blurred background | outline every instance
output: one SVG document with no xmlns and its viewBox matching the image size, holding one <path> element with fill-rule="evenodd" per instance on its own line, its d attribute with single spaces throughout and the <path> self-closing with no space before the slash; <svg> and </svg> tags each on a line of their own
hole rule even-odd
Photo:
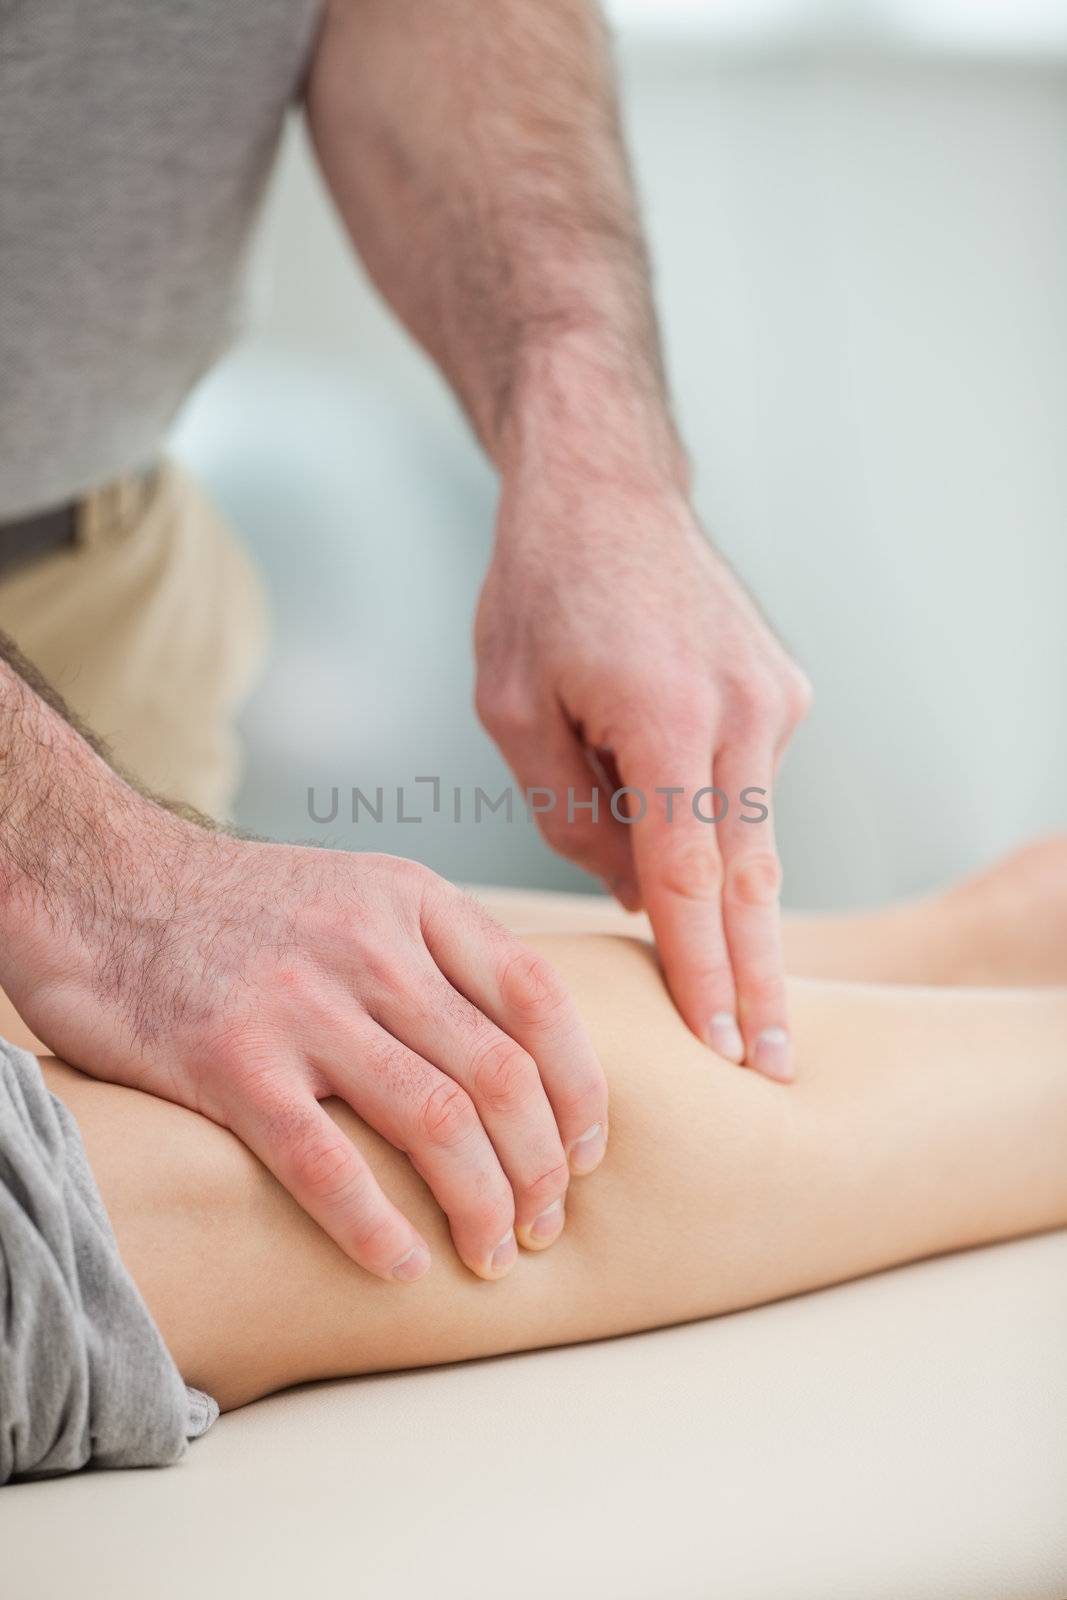
<svg viewBox="0 0 1067 1600">
<path fill-rule="evenodd" d="M 835 908 L 917 891 L 1064 820 L 1067 751 L 1067 7 L 1030 0 L 615 0 L 614 20 L 627 121 L 656 265 L 669 367 L 702 518 L 816 685 L 815 709 L 786 759 L 776 803 L 788 904 Z M 444 385 L 378 301 L 345 243 L 293 118 L 253 256 L 247 334 L 186 407 L 173 441 L 257 554 L 274 603 L 275 637 L 271 666 L 243 720 L 249 760 L 236 820 L 267 836 L 412 855 L 454 879 L 563 888 L 596 887 L 546 849 L 522 815 L 469 821 L 474 786 L 497 793 L 509 775 L 472 713 L 471 621 L 491 534 L 496 485 Z M 391 788 L 433 773 L 443 782 L 443 814 L 415 825 L 395 821 Z M 350 822 L 350 788 L 385 789 L 385 820 Z M 308 788 L 322 812 L 339 787 L 340 815 L 326 827 L 309 817 Z M 451 821 L 452 787 L 462 788 L 467 822 Z"/>
</svg>

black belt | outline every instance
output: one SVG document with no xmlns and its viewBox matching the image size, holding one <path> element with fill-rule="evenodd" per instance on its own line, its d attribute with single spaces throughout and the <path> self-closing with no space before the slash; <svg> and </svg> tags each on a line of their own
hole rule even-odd
<svg viewBox="0 0 1067 1600">
<path fill-rule="evenodd" d="M 62 506 L 4 523 L 0 523 L 0 574 L 5 574 L 14 569 L 54 551 L 75 544 L 78 522 L 78 502 L 71 502 Z"/>
<path fill-rule="evenodd" d="M 95 529 L 126 524 L 142 513 L 157 484 L 159 471 L 158 462 L 135 469 L 90 492 L 87 497 L 0 524 L 0 576 L 58 550 L 76 545 L 80 537 L 93 538 Z M 83 523 L 83 509 L 88 521 L 87 528 Z"/>
</svg>

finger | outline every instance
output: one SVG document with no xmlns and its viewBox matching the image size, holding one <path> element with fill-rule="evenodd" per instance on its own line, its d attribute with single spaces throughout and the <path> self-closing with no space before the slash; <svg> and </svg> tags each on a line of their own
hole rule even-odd
<svg viewBox="0 0 1067 1600">
<path fill-rule="evenodd" d="M 381 1278 L 405 1283 L 418 1280 L 431 1266 L 427 1244 L 398 1209 L 387 1199 L 362 1156 L 311 1095 L 291 1094 L 267 1080 L 261 1089 L 244 1093 L 228 1126 L 258 1157 L 303 1208 L 351 1259 Z"/>
<path fill-rule="evenodd" d="M 629 816 L 627 798 L 623 795 L 619 803 L 622 808 L 619 817 L 615 815 L 616 797 L 622 786 L 614 753 L 606 747 L 583 747 L 583 753 L 607 802 L 614 824 L 624 835 L 625 852 L 628 869 L 624 876 L 605 880 L 605 886 L 627 911 L 636 912 L 643 910 L 633 859 L 632 845 L 624 818 Z"/>
<path fill-rule="evenodd" d="M 409 1157 L 447 1217 L 458 1256 L 473 1272 L 484 1278 L 499 1278 L 514 1264 L 517 1253 L 512 1192 L 472 1100 L 461 1085 L 370 1018 L 340 1039 L 335 1048 L 348 1054 L 351 1065 L 333 1070 L 330 1084 L 368 1124 Z"/>
<path fill-rule="evenodd" d="M 515 1232 L 527 1248 L 541 1249 L 557 1239 L 564 1225 L 564 1206 L 569 1170 L 555 1117 L 533 1057 L 449 984 L 430 959 L 417 991 L 375 1006 L 373 1015 L 388 1032 L 463 1088 L 470 1098 L 510 1187 L 514 1202 Z"/>
<path fill-rule="evenodd" d="M 605 789 L 570 723 L 557 705 L 538 722 L 535 736 L 502 729 L 496 741 L 529 800 L 541 834 L 554 851 L 598 877 L 611 893 L 632 907 L 635 890 L 630 842 L 625 827 L 611 814 L 610 791 Z"/>
<path fill-rule="evenodd" d="M 735 987 L 721 918 L 722 863 L 714 819 L 722 809 L 722 796 L 710 793 L 712 732 L 710 715 L 706 727 L 693 726 L 686 737 L 662 725 L 655 743 L 633 741 L 620 760 L 624 780 L 641 795 L 631 827 L 640 892 L 652 926 L 666 981 L 682 1016 L 692 1031 L 728 1060 L 741 1061 L 744 1049 L 736 1020 Z M 655 792 L 662 787 L 680 788 L 685 792 L 669 797 Z"/>
<path fill-rule="evenodd" d="M 545 959 L 495 923 L 481 907 L 459 891 L 450 889 L 433 904 L 423 905 L 423 932 L 429 952 L 448 982 L 528 1053 L 535 1063 L 552 1109 L 571 1172 L 580 1176 L 592 1171 L 605 1155 L 608 1125 L 608 1092 L 603 1070 L 567 989 Z"/>
<path fill-rule="evenodd" d="M 730 750 L 719 755 L 714 771 L 722 789 L 730 796 L 730 809 L 719 830 L 724 863 L 723 919 L 738 997 L 739 1016 L 747 1063 L 778 1081 L 789 1081 L 795 1076 L 789 1035 L 779 899 L 781 873 L 769 806 L 774 766 L 774 750 Z M 755 804 L 742 804 L 741 794 L 759 790 L 752 798 Z"/>
</svg>

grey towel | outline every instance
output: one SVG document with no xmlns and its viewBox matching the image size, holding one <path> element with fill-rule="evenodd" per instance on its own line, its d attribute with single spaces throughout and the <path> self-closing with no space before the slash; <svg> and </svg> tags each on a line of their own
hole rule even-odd
<svg viewBox="0 0 1067 1600">
<path fill-rule="evenodd" d="M 170 1464 L 217 1418 L 218 1406 L 208 1396 L 185 1385 L 133 1281 L 123 1265 L 73 1117 L 47 1088 L 35 1057 L 0 1038 L 0 1482 L 71 1472 L 84 1466 L 121 1467 Z"/>
</svg>

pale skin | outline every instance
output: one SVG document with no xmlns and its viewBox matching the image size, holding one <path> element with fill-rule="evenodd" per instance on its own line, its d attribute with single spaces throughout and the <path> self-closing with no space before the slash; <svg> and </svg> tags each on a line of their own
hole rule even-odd
<svg viewBox="0 0 1067 1600">
<path fill-rule="evenodd" d="M 669 407 L 642 229 L 624 148 L 610 52 L 598 5 L 587 0 L 331 0 L 305 92 L 309 128 L 322 170 L 357 250 L 385 298 L 444 371 L 501 478 L 494 551 L 478 608 L 475 637 L 478 712 L 524 788 L 550 788 L 557 802 L 537 816 L 547 843 L 600 878 L 625 906 L 646 906 L 671 992 L 690 1029 L 724 1056 L 786 1080 L 792 1073 L 778 906 L 780 869 L 772 826 L 744 826 L 736 799 L 747 786 L 771 790 L 780 758 L 811 700 L 811 686 L 697 523 L 688 467 Z M 722 828 L 703 826 L 687 802 L 713 783 L 735 802 Z M 647 796 L 647 813 L 631 826 L 611 815 L 607 799 L 618 782 Z M 568 792 L 583 806 L 598 789 L 600 817 L 567 808 Z M 672 825 L 662 787 L 687 791 Z"/>
<path fill-rule="evenodd" d="M 122 1251 L 186 1379 L 210 1390 L 227 1409 L 299 1380 L 427 1364 L 588 1339 L 719 1314 L 920 1257 L 1067 1224 L 1067 959 L 1063 958 L 1067 851 L 1056 842 L 1037 847 L 944 896 L 867 917 L 791 921 L 790 954 L 798 968 L 819 971 L 845 946 L 854 951 L 850 982 L 800 978 L 791 982 L 801 1072 L 789 1091 L 707 1053 L 684 1026 L 666 993 L 649 946 L 630 938 L 598 934 L 536 935 L 532 943 L 569 984 L 607 1070 L 612 1092 L 609 1152 L 598 1174 L 570 1186 L 567 1229 L 553 1250 L 530 1249 L 506 1278 L 490 1285 L 470 1273 L 454 1253 L 440 1208 L 404 1158 L 336 1101 L 329 1112 L 433 1246 L 434 1269 L 412 1287 L 389 1286 L 351 1265 L 232 1134 L 188 1110 L 131 1089 L 99 1083 L 49 1059 L 44 1074 L 78 1118 Z M 915 961 L 946 940 L 955 949 L 952 988 L 894 982 L 906 947 Z M 0 1031 L 32 1042 L 11 1012 L 0 1016 Z M 943 962 L 926 973 L 935 983 L 946 974 Z"/>
<path fill-rule="evenodd" d="M 877 910 L 842 914 L 785 913 L 781 926 L 787 968 L 793 976 L 928 986 L 1054 986 L 1067 981 L 1067 847 L 1059 836 L 1030 843 L 946 888 Z M 650 939 L 650 925 L 645 915 L 628 913 L 605 898 L 483 887 L 477 897 L 502 923 L 522 935 L 553 932 L 563 926 L 570 932 L 615 933 L 638 939 Z"/>
<path fill-rule="evenodd" d="M 781 1080 L 791 1077 L 773 826 L 744 827 L 737 804 L 720 830 L 701 824 L 684 803 L 673 826 L 656 788 L 770 789 L 779 758 L 810 697 L 807 683 L 698 526 L 664 381 L 644 244 L 624 150 L 606 35 L 593 0 L 331 0 L 304 86 L 311 141 L 354 244 L 395 310 L 442 368 L 501 477 L 497 539 L 476 617 L 477 708 L 524 785 L 553 786 L 560 803 L 540 820 L 550 843 L 601 876 L 625 904 L 646 904 L 671 993 L 694 1037 Z M 347 856 L 226 838 L 136 793 L 78 738 L 5 641 L 0 641 L 0 980 L 49 1049 L 103 1081 L 147 1090 L 229 1127 L 351 1259 L 384 1280 L 413 1281 L 430 1269 L 430 1249 L 416 1222 L 321 1106 L 333 1096 L 408 1154 L 449 1220 L 452 1244 L 471 1273 L 494 1280 L 514 1269 L 521 1247 L 552 1242 L 570 1183 L 603 1160 L 608 1080 L 574 1002 L 550 966 L 426 869 L 388 856 Z M 567 789 L 582 797 L 611 772 L 650 797 L 641 822 L 566 820 Z"/>
<path fill-rule="evenodd" d="M 410 1157 L 448 1215 L 456 1248 L 471 1271 L 493 1279 L 513 1268 L 520 1244 L 555 1233 L 570 1177 L 593 1170 L 603 1158 L 608 1084 L 573 1001 L 551 967 L 461 892 L 418 864 L 372 853 L 349 854 L 234 839 L 173 813 L 133 789 L 15 672 L 0 662 L 0 981 L 38 1037 L 56 1054 L 98 1077 L 164 1096 L 233 1129 L 350 1257 L 388 1281 L 411 1282 L 430 1268 L 428 1244 L 320 1105 L 336 1094 Z"/>
</svg>

